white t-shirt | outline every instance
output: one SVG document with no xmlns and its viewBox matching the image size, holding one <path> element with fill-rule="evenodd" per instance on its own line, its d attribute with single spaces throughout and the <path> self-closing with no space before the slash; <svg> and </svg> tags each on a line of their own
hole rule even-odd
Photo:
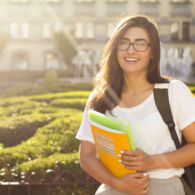
<svg viewBox="0 0 195 195">
<path fill-rule="evenodd" d="M 167 126 L 163 121 L 159 113 L 155 104 L 153 92 L 147 99 L 140 104 L 134 107 L 128 108 L 117 106 L 111 110 L 112 114 L 118 118 L 122 120 L 128 121 L 131 127 L 132 132 L 136 147 L 141 149 L 148 154 L 159 154 L 172 151 L 176 149 L 175 145 L 170 135 L 169 130 Z M 181 130 L 182 130 L 193 122 L 195 122 L 195 99 L 193 95 L 187 86 L 182 82 L 178 80 L 172 80 L 169 85 L 169 99 L 174 121 L 176 125 L 176 132 L 181 140 Z M 159 178 L 163 179 L 169 178 L 175 176 L 181 176 L 184 172 L 183 168 L 172 168 L 170 169 L 160 169 L 152 170 L 148 171 L 149 177 L 152 178 Z M 87 109 L 85 109 L 81 125 L 77 134 L 76 138 L 80 140 L 85 140 L 94 143 L 94 140 L 90 129 L 88 116 Z M 109 116 L 109 111 L 105 114 Z"/>
</svg>

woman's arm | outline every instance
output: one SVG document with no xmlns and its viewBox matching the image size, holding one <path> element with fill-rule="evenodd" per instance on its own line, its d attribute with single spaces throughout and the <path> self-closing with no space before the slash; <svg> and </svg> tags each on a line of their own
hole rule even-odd
<svg viewBox="0 0 195 195">
<path fill-rule="evenodd" d="M 187 142 L 187 144 L 179 149 L 173 152 L 166 153 L 161 155 L 154 156 L 154 160 L 153 164 L 154 168 L 156 166 L 159 168 L 163 166 L 164 168 L 168 168 L 175 167 L 175 168 L 184 167 L 188 166 L 192 164 L 195 164 L 195 122 L 185 128 L 182 132 Z M 160 158 L 162 162 L 161 163 L 157 163 L 158 158 L 159 160 Z"/>
<path fill-rule="evenodd" d="M 168 168 L 176 168 L 185 167 L 195 163 L 195 122 L 185 128 L 182 132 L 187 142 L 187 144 L 179 149 L 171 152 L 155 155 L 148 155 L 141 150 L 131 151 L 123 151 L 125 152 L 121 154 L 121 160 L 123 164 L 126 168 L 134 169 L 142 171 L 145 171 L 153 169 Z"/>
<path fill-rule="evenodd" d="M 141 173 L 134 173 L 128 174 L 122 178 L 121 179 L 117 178 L 111 174 L 103 164 L 97 158 L 96 148 L 94 144 L 87 141 L 81 141 L 80 148 L 80 162 L 82 169 L 83 169 L 90 175 L 100 182 L 108 185 L 115 189 L 120 191 L 127 192 L 138 195 L 145 194 L 147 194 L 148 190 L 148 184 L 147 179 L 148 181 L 148 176 L 145 176 Z"/>
<path fill-rule="evenodd" d="M 81 141 L 80 148 L 80 160 L 81 168 L 86 171 L 89 175 L 93 176 L 97 180 L 110 186 L 113 186 L 114 180 L 115 179 L 112 175 L 103 165 L 97 158 L 96 150 L 95 145 L 87 141 Z"/>
</svg>

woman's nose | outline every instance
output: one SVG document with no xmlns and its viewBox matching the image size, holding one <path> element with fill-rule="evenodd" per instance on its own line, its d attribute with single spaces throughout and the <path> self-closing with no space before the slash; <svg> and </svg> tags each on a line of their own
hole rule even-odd
<svg viewBox="0 0 195 195">
<path fill-rule="evenodd" d="M 131 53 L 134 52 L 135 52 L 135 50 L 132 43 L 130 44 L 129 45 L 129 46 L 127 50 L 127 52 Z"/>
</svg>

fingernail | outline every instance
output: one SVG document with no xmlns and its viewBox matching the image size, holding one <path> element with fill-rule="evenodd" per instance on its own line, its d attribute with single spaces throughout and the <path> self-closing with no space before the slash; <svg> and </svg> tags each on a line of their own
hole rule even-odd
<svg viewBox="0 0 195 195">
<path fill-rule="evenodd" d="M 121 163 L 122 162 L 121 159 L 117 160 Z"/>
<path fill-rule="evenodd" d="M 123 150 L 119 152 L 122 154 L 125 152 Z"/>
<path fill-rule="evenodd" d="M 123 155 L 119 154 L 117 155 L 120 157 Z"/>
<path fill-rule="evenodd" d="M 143 173 L 144 176 L 147 176 L 149 174 L 147 173 Z"/>
</svg>

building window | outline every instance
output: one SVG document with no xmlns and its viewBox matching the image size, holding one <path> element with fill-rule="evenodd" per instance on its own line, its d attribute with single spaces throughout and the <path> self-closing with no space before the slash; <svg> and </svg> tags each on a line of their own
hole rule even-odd
<svg viewBox="0 0 195 195">
<path fill-rule="evenodd" d="M 183 21 L 179 22 L 173 22 L 171 25 L 171 39 L 174 40 L 182 40 L 186 41 L 190 40 L 190 23 L 186 21 Z"/>
<path fill-rule="evenodd" d="M 42 35 L 44 39 L 51 39 L 52 38 L 51 25 L 50 23 L 44 23 L 43 25 L 43 29 L 42 33 L 44 33 Z"/>
<path fill-rule="evenodd" d="M 28 23 L 24 23 L 22 24 L 21 25 L 21 38 L 24 39 L 29 39 L 29 24 Z"/>
<path fill-rule="evenodd" d="M 12 39 L 18 39 L 19 37 L 19 25 L 16 23 L 11 23 L 10 26 L 10 34 Z"/>
<path fill-rule="evenodd" d="M 77 22 L 75 25 L 75 37 L 78 39 L 82 39 L 83 37 L 83 29 L 84 31 L 83 23 L 81 22 Z"/>
<path fill-rule="evenodd" d="M 86 30 L 86 38 L 91 39 L 95 38 L 94 37 L 94 23 L 90 22 L 89 22 L 85 25 L 87 25 Z"/>
<path fill-rule="evenodd" d="M 107 27 L 107 36 L 110 37 L 115 29 L 116 27 L 116 23 L 112 22 L 108 22 Z"/>
<path fill-rule="evenodd" d="M 10 34 L 13 40 L 14 39 L 20 39 L 18 38 L 24 39 L 28 39 L 29 37 L 29 24 L 27 23 L 21 23 L 23 24 L 15 23 L 16 22 L 10 24 Z"/>
<path fill-rule="evenodd" d="M 174 40 L 178 40 L 179 38 L 179 23 L 177 22 L 173 22 L 171 25 L 171 39 Z"/>
<path fill-rule="evenodd" d="M 12 59 L 12 66 L 13 66 L 12 68 L 16 70 L 24 70 L 28 69 L 28 55 L 26 53 L 20 52 L 18 53 L 13 54 Z"/>
<path fill-rule="evenodd" d="M 45 57 L 46 65 L 46 69 L 59 69 L 60 67 L 60 66 L 57 54 L 51 52 L 47 52 L 49 53 L 46 53 Z"/>
<path fill-rule="evenodd" d="M 93 22 L 77 22 L 75 25 L 75 34 L 74 34 L 77 39 L 93 39 L 95 35 L 95 29 L 94 29 L 95 27 Z"/>
<path fill-rule="evenodd" d="M 53 38 L 53 34 L 59 32 L 63 30 L 63 27 L 61 23 L 56 23 L 54 24 L 46 22 L 47 23 L 43 23 L 42 31 L 42 35 L 44 39 L 51 39 Z"/>
<path fill-rule="evenodd" d="M 63 27 L 61 23 L 57 22 L 58 23 L 55 23 L 54 27 L 54 31 L 55 33 L 59 32 L 63 30 Z"/>
<path fill-rule="evenodd" d="M 182 29 L 182 36 L 183 40 L 190 40 L 190 26 L 189 22 L 183 22 Z"/>
</svg>

